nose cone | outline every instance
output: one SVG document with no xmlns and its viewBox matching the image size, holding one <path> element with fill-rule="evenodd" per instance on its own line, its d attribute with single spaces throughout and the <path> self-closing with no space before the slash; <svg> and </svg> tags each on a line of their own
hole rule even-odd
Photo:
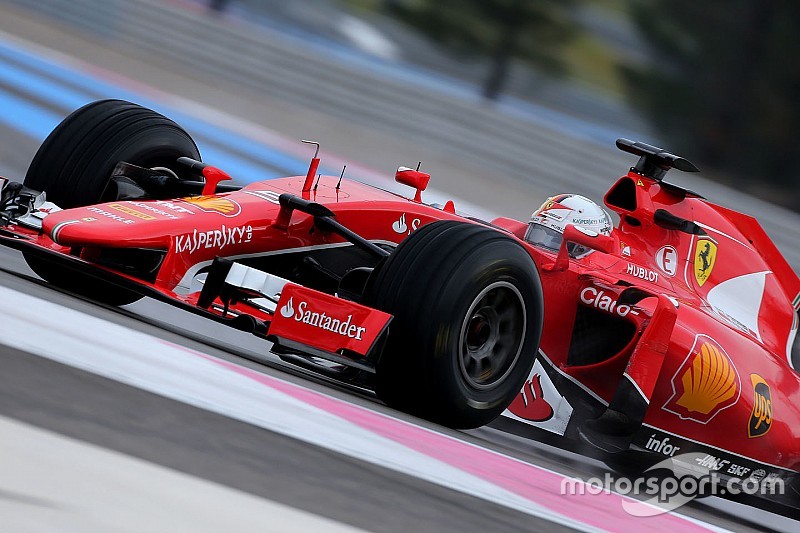
<svg viewBox="0 0 800 533">
<path fill-rule="evenodd" d="M 147 247 L 162 248 L 168 246 L 170 236 L 193 229 L 194 225 L 192 218 L 195 214 L 189 207 L 185 207 L 177 201 L 120 201 L 64 210 L 48 215 L 43 221 L 43 230 L 55 243 L 66 246 L 133 247 Z"/>
</svg>

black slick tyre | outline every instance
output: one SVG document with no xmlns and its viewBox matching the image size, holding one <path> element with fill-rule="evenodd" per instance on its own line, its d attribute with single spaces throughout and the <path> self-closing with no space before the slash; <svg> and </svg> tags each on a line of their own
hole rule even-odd
<svg viewBox="0 0 800 533">
<path fill-rule="evenodd" d="M 375 271 L 365 294 L 365 303 L 394 315 L 386 346 L 377 364 L 376 391 L 379 397 L 391 406 L 455 428 L 472 428 L 486 424 L 499 415 L 519 392 L 532 367 L 541 337 L 543 305 L 541 285 L 535 264 L 524 248 L 509 235 L 481 225 L 454 221 L 441 221 L 429 224 L 412 233 Z"/>
<path fill-rule="evenodd" d="M 115 165 L 121 161 L 148 168 L 166 167 L 180 176 L 184 171 L 175 164 L 178 158 L 184 156 L 199 160 L 200 154 L 192 138 L 178 124 L 156 112 L 133 103 L 120 100 L 101 100 L 83 106 L 66 117 L 50 134 L 39 148 L 30 165 L 23 184 L 32 189 L 46 192 L 47 199 L 62 208 L 73 208 L 117 199 L 102 196 Z M 111 305 L 123 305 L 140 299 L 140 295 L 82 273 L 67 271 L 28 252 L 25 257 L 27 263 L 36 274 L 56 286 Z"/>
</svg>

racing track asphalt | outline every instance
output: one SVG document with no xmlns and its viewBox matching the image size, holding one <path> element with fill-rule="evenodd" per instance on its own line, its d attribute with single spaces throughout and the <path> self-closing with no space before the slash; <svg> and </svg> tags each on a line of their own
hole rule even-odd
<svg viewBox="0 0 800 533">
<path fill-rule="evenodd" d="M 0 414 L 77 439 L 211 481 L 343 523 L 371 531 L 467 531 L 472 530 L 521 531 L 546 527 L 531 516 L 285 437 L 269 431 L 1 345 Z M 19 278 L 0 273 L 0 284 L 185 345 L 291 381 L 292 377 L 189 340 Z M 253 530 L 269 525 L 269 517 L 255 518 Z M 331 390 L 302 380 L 303 386 Z M 0 481 L 0 489 L 10 491 L 6 481 Z M 563 529 L 553 524 L 546 524 L 549 531 Z M 341 390 L 338 395 L 351 398 Z M 19 512 L 28 512 L 23 504 Z M 105 510 L 113 515 L 115 508 Z"/>
<path fill-rule="evenodd" d="M 524 531 L 557 528 L 528 515 L 419 480 L 271 432 L 20 351 L 3 346 L 0 337 L 0 359 L 4 362 L 0 379 L 0 414 L 108 449 L 113 450 L 345 524 L 374 531 L 405 531 L 411 528 L 442 531 L 484 530 L 497 531 Z M 582 458 L 530 442 L 520 443 L 483 429 L 469 434 L 446 430 L 394 411 L 372 400 L 369 396 L 286 371 L 285 367 L 260 365 L 209 345 L 225 346 L 225 339 L 198 341 L 167 331 L 170 325 L 155 326 L 138 319 L 137 315 L 83 301 L 24 278 L 29 273 L 18 253 L 0 249 L 0 264 L 24 277 L 0 273 L 0 285 L 37 297 L 70 309 L 119 324 L 324 393 L 369 409 L 389 414 L 568 475 L 597 475 L 601 469 Z M 713 517 L 702 504 L 685 510 L 688 514 L 727 528 L 743 529 L 739 518 Z M 207 322 L 185 315 L 183 326 L 204 329 Z M 119 511 L 112 506 L 94 511 L 111 520 Z M 186 313 L 173 311 L 176 318 L 170 322 L 179 324 Z M 228 333 L 229 340 L 238 345 L 240 340 Z M 204 334 L 218 336 L 212 330 Z M 139 306 L 153 305 L 143 301 Z"/>
<path fill-rule="evenodd" d="M 299 469 L 295 472 L 284 472 L 284 485 L 273 486 L 275 494 L 258 493 L 281 502 L 283 492 L 302 492 L 308 489 L 313 497 L 295 499 L 288 504 L 338 519 L 344 515 L 351 517 L 343 523 L 361 526 L 367 522 L 373 522 L 366 528 L 374 530 L 378 523 L 394 524 L 393 519 L 403 520 L 399 524 L 426 530 L 437 524 L 436 530 L 445 530 L 454 517 L 466 516 L 463 525 L 472 530 L 480 517 L 510 521 L 492 522 L 491 530 L 498 530 L 498 525 L 509 524 L 509 529 L 522 530 L 539 529 L 528 515 L 510 517 L 508 510 L 414 479 L 338 456 L 279 436 L 264 430 L 260 430 L 208 413 L 195 413 L 192 408 L 100 378 L 76 371 L 66 372 L 75 379 L 54 382 L 43 389 L 36 387 L 37 375 L 64 369 L 30 355 L 3 351 L 0 357 L 10 362 L 8 373 L 4 365 L 2 376 L 10 385 L 3 384 L 2 391 L 19 389 L 16 397 L 29 400 L 16 402 L 3 395 L 0 404 L 0 414 L 13 416 L 22 420 L 35 421 L 36 425 L 68 434 L 81 426 L 79 438 L 94 442 L 102 442 L 113 450 L 126 445 L 132 454 L 162 464 L 169 460 L 171 467 L 227 484 L 225 480 L 214 477 L 237 459 L 226 447 L 217 446 L 212 442 L 195 455 L 194 432 L 167 439 L 160 432 L 174 436 L 177 430 L 169 425 L 168 418 L 156 423 L 140 436 L 126 434 L 114 425 L 121 412 L 129 412 L 140 400 L 176 416 L 187 415 L 190 420 L 201 419 L 208 424 L 202 434 L 211 437 L 230 433 L 234 435 L 247 435 L 257 440 L 244 446 L 239 440 L 227 441 L 235 452 L 242 447 L 250 450 L 244 456 L 258 463 L 258 458 L 277 441 L 273 464 L 291 464 Z M 280 375 L 282 379 L 296 379 L 293 374 L 254 364 L 242 358 L 208 347 L 207 343 L 200 343 L 106 309 L 79 301 L 38 285 L 16 278 L 0 275 L 0 284 L 33 293 L 54 302 L 161 336 L 266 373 Z M 491 432 L 482 430 L 468 434 L 452 432 L 462 439 L 473 440 L 529 461 L 569 474 L 593 474 L 596 468 L 577 457 L 557 453 L 545 446 L 519 442 L 498 437 Z M 189 316 L 157 303 L 145 301 L 132 307 L 133 311 L 154 317 L 167 328 L 176 326 L 188 330 L 209 329 L 208 335 L 226 339 L 220 346 L 236 346 L 251 353 L 263 348 L 250 337 L 215 330 Z M 39 142 L 35 138 L 16 129 L 0 124 L 0 169 L 9 175 L 21 176 Z M 532 200 L 530 192 L 517 191 L 513 186 L 501 191 L 490 184 L 483 184 L 474 169 L 461 169 L 451 161 L 443 161 L 432 156 L 435 165 L 446 165 L 457 169 L 456 174 L 473 184 L 472 198 L 480 201 L 482 196 L 521 212 L 527 209 Z M 388 499 L 373 501 L 374 505 L 365 508 L 337 493 L 327 509 L 327 499 L 334 491 L 317 491 L 303 482 L 318 477 L 324 479 L 321 483 L 336 486 L 337 479 L 350 479 L 365 492 L 371 491 L 373 482 L 387 491 L 380 495 Z M 363 396 L 314 380 L 300 379 L 302 383 L 380 411 L 386 411 L 385 407 Z M 105 414 L 94 415 L 85 410 L 68 413 L 70 403 L 62 399 L 87 397 L 95 400 L 81 404 L 94 408 L 108 401 L 105 395 L 96 396 L 101 391 L 110 392 L 114 401 Z M 385 163 L 388 152 L 408 154 L 416 153 L 414 147 L 385 138 L 377 141 L 373 138 L 371 142 L 384 142 L 393 149 L 374 150 L 366 159 L 368 164 L 374 164 L 379 158 Z M 292 109 L 290 114 L 299 123 L 322 125 L 324 131 L 335 132 L 341 121 L 328 123 L 317 115 L 310 116 L 301 109 Z M 689 513 L 715 522 L 724 527 L 736 527 L 736 521 L 711 516 L 715 511 L 702 506 L 689 509 Z M 0 254 L 0 263 L 4 268 L 25 269 L 19 256 L 4 250 Z M 40 31 L 43 40 L 61 38 L 56 29 L 28 22 L 26 29 Z M 146 71 L 151 67 L 127 58 L 119 70 Z M 165 74 L 160 80 L 168 91 L 186 82 Z M 320 464 L 300 461 L 292 462 L 291 456 L 296 453 L 303 457 L 321 458 Z M 782 522 L 769 522 L 761 515 L 756 514 L 754 526 L 769 524 L 779 528 Z M 300 136 L 304 134 L 295 126 L 281 124 L 287 134 Z M 174 446 L 168 449 L 151 445 L 168 439 Z M 198 88 L 203 100 L 215 91 L 207 88 Z M 99 54 L 98 50 L 84 43 L 88 47 L 84 58 Z M 174 465 L 182 456 L 187 458 L 181 469 Z M 385 507 L 385 501 L 397 501 L 403 505 Z M 64 114 L 68 109 L 57 106 L 54 111 Z M 246 103 L 232 103 L 233 107 L 246 108 Z M 358 135 L 345 135 L 340 136 L 358 141 Z M 76 423 L 61 423 L 61 418 Z M 121 59 L 115 56 L 106 63 Z M 392 487 L 401 494 L 392 494 Z M 243 480 L 249 479 L 245 471 Z M 328 468 L 329 462 L 336 466 Z"/>
</svg>

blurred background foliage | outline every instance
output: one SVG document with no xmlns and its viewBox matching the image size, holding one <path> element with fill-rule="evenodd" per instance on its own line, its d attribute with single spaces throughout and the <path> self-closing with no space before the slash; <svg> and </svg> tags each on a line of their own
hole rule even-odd
<svg viewBox="0 0 800 533">
<path fill-rule="evenodd" d="M 519 58 L 550 74 L 563 74 L 564 62 L 558 52 L 568 42 L 574 39 L 578 29 L 571 16 L 571 9 L 575 0 L 415 0 L 406 2 L 394 1 L 386 2 L 388 11 L 403 21 L 419 29 L 434 40 L 461 52 L 479 53 L 488 57 L 490 65 L 482 86 L 482 95 L 489 100 L 496 100 L 504 89 L 513 59 Z"/>
<path fill-rule="evenodd" d="M 578 116 L 587 116 L 587 108 L 601 108 L 604 100 L 617 103 L 593 117 L 613 127 L 645 118 L 653 138 L 645 139 L 693 160 L 707 175 L 800 212 L 800 194 L 797 190 L 798 170 L 793 163 L 800 158 L 800 76 L 800 0 L 490 0 L 307 0 L 307 5 L 337 5 L 370 21 L 391 36 L 398 36 L 397 26 L 417 37 L 418 42 L 401 39 L 405 61 L 477 84 L 488 105 L 510 97 L 532 100 Z M 267 9 L 277 0 L 209 0 L 218 4 L 251 4 Z M 574 96 L 576 88 L 591 96 Z"/>
<path fill-rule="evenodd" d="M 695 153 L 700 163 L 723 172 L 742 186 L 767 186 L 761 194 L 800 210 L 800 198 L 796 191 L 798 167 L 794 164 L 800 157 L 800 74 L 798 25 L 800 21 L 800 2 L 793 0 L 640 0 L 630 3 L 630 15 L 650 49 L 650 59 L 645 65 L 621 67 L 630 101 L 646 115 L 674 150 Z"/>
<path fill-rule="evenodd" d="M 481 91 L 486 98 L 497 99 L 502 92 L 514 59 L 550 74 L 566 75 L 600 90 L 622 94 L 648 121 L 670 150 L 691 156 L 704 170 L 719 174 L 738 186 L 800 211 L 800 195 L 797 191 L 798 170 L 794 162 L 800 160 L 800 41 L 800 1 L 788 0 L 607 0 L 599 2 L 543 0 L 355 0 L 364 8 L 383 9 L 455 51 L 477 53 L 492 59 Z M 645 58 L 632 59 L 587 30 L 586 3 L 610 17 L 628 17 L 641 39 Z"/>
</svg>

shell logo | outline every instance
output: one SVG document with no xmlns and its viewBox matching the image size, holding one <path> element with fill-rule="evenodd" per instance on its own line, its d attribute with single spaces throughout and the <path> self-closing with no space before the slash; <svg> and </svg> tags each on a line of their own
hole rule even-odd
<svg viewBox="0 0 800 533">
<path fill-rule="evenodd" d="M 729 357 L 721 346 L 714 340 L 706 335 L 699 334 L 695 338 L 694 345 L 681 366 L 672 379 L 673 394 L 663 407 L 667 411 L 677 415 L 682 419 L 687 419 L 706 424 L 721 411 L 735 404 L 741 395 L 741 381 L 738 373 Z"/>
<path fill-rule="evenodd" d="M 227 198 L 215 196 L 193 196 L 180 199 L 184 202 L 194 206 L 205 212 L 213 212 L 221 214 L 227 217 L 233 217 L 238 215 L 241 211 L 241 206 L 236 202 Z"/>
</svg>

